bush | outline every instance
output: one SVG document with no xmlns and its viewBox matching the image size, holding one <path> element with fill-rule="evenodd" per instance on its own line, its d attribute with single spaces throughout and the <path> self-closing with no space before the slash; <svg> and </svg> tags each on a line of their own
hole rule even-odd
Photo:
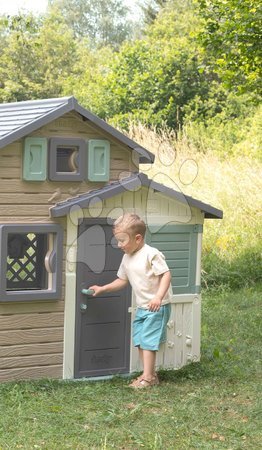
<svg viewBox="0 0 262 450">
<path fill-rule="evenodd" d="M 203 119 L 203 114 L 197 109 L 188 113 L 184 128 L 184 132 L 189 142 L 199 151 L 205 153 L 212 152 L 222 157 L 235 156 L 239 155 L 253 157 L 261 160 L 262 134 L 261 135 L 262 117 L 262 105 L 256 107 L 250 103 L 252 99 L 245 96 L 240 97 L 230 96 L 226 100 L 225 104 L 221 104 L 221 112 L 214 114 L 213 104 L 210 98 L 204 108 L 211 110 L 210 117 L 205 110 L 205 119 Z M 199 109 L 201 104 L 199 99 Z"/>
</svg>

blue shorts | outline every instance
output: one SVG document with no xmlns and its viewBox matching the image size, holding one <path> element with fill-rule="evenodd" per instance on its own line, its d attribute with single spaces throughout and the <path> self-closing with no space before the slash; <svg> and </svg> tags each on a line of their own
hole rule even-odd
<svg viewBox="0 0 262 450">
<path fill-rule="evenodd" d="M 141 349 L 155 351 L 159 350 L 160 344 L 166 341 L 166 327 L 170 316 L 171 308 L 170 304 L 160 306 L 160 310 L 156 312 L 152 312 L 148 310 L 140 308 L 137 308 L 136 314 L 135 318 L 133 322 L 133 340 L 134 346 L 139 346 Z"/>
</svg>

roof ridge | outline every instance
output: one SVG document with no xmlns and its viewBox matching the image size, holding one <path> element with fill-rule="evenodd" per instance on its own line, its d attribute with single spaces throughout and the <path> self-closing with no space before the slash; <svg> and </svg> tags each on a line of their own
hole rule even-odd
<svg viewBox="0 0 262 450">
<path fill-rule="evenodd" d="M 67 214 L 70 211 L 70 207 L 77 205 L 83 208 L 87 208 L 91 200 L 97 196 L 102 200 L 118 194 L 122 193 L 126 190 L 134 190 L 138 187 L 144 187 L 151 188 L 159 193 L 187 204 L 191 207 L 196 207 L 200 209 L 204 212 L 206 218 L 222 218 L 224 213 L 220 210 L 206 203 L 200 201 L 184 194 L 182 191 L 178 191 L 157 182 L 149 178 L 146 174 L 139 172 L 113 182 L 108 184 L 101 188 L 94 189 L 82 194 L 60 202 L 50 207 L 50 217 L 60 217 Z"/>
</svg>

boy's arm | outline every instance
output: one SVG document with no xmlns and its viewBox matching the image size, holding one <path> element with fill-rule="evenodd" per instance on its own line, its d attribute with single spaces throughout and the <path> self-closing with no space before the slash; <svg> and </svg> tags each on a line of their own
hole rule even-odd
<svg viewBox="0 0 262 450">
<path fill-rule="evenodd" d="M 158 290 L 153 300 L 150 301 L 148 305 L 150 311 L 154 312 L 159 310 L 161 306 L 162 301 L 165 296 L 167 291 L 168 291 L 171 280 L 171 275 L 170 271 L 168 271 L 161 275 L 160 276 L 160 282 Z"/>
<path fill-rule="evenodd" d="M 89 287 L 88 289 L 92 289 L 94 292 L 93 296 L 96 296 L 106 292 L 114 292 L 119 290 L 122 289 L 127 286 L 128 282 L 128 280 L 117 278 L 112 282 L 108 284 L 102 286 L 94 285 Z"/>
</svg>

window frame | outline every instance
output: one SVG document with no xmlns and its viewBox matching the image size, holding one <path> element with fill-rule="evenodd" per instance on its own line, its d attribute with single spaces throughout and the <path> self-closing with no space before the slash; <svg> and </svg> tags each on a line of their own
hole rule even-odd
<svg viewBox="0 0 262 450">
<path fill-rule="evenodd" d="M 63 228 L 57 224 L 11 224 L 10 223 L 0 225 L 0 302 L 38 301 L 39 300 L 55 300 L 61 298 L 62 286 L 62 272 L 63 250 Z M 46 262 L 44 266 L 47 273 L 47 288 L 43 289 L 28 289 L 10 290 L 7 286 L 7 277 L 8 237 L 11 234 L 20 234 L 27 234 L 31 233 L 36 235 L 41 234 L 52 235 L 52 244 L 51 248 L 47 248 L 47 252 L 45 256 Z"/>
<path fill-rule="evenodd" d="M 49 167 L 48 174 L 49 180 L 54 181 L 81 181 L 85 180 L 86 170 L 86 155 L 87 151 L 86 146 L 86 140 L 78 138 L 52 137 L 49 140 L 49 159 L 48 163 Z M 78 147 L 78 170 L 75 172 L 59 172 L 57 169 L 57 151 L 58 147 Z"/>
</svg>

